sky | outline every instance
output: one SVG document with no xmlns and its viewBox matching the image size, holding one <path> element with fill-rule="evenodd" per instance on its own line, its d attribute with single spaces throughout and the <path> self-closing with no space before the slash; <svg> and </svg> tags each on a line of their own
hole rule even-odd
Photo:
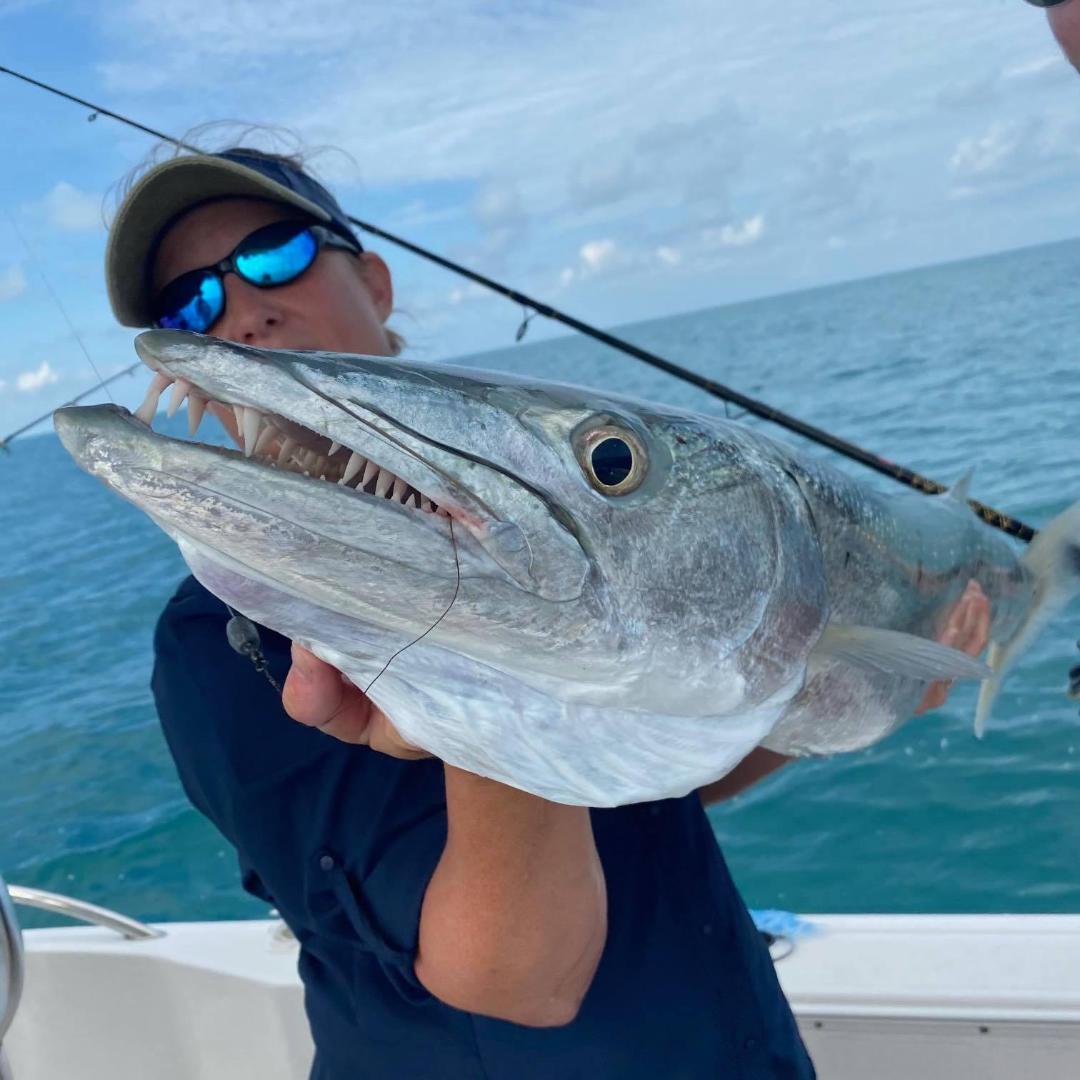
<svg viewBox="0 0 1080 1080">
<path fill-rule="evenodd" d="M 219 121 L 200 135 L 209 150 L 234 142 L 250 123 L 287 130 L 253 135 L 266 148 L 314 150 L 310 165 L 352 213 L 600 326 L 608 327 L 876 274 L 1080 236 L 1076 178 L 1080 165 L 1080 79 L 1059 54 L 1039 10 L 1018 0 L 780 0 L 754 5 L 723 0 L 307 0 L 0 0 L 0 63 L 176 136 Z M 122 179 L 155 149 L 149 137 L 0 74 L 0 135 L 4 148 L 0 204 L 0 438 L 134 361 L 130 332 L 114 325 L 101 279 L 106 227 Z M 383 242 L 368 243 L 391 263 L 397 292 L 393 325 L 408 340 L 407 356 L 435 360 L 509 345 L 522 318 L 519 308 Z M 113 384 L 114 399 L 137 406 L 148 381 L 141 373 Z M 566 331 L 539 318 L 530 325 L 529 340 Z"/>
</svg>

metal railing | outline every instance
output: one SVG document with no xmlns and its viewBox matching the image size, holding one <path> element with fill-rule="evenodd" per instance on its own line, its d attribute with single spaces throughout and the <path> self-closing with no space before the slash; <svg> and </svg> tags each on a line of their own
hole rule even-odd
<svg viewBox="0 0 1080 1080">
<path fill-rule="evenodd" d="M 11 1069 L 2 1046 L 4 1038 L 14 1018 L 22 993 L 24 974 L 24 960 L 21 933 L 8 889 L 0 877 L 0 952 L 0 979 L 4 980 L 0 986 L 0 1080 L 11 1080 Z"/>
<path fill-rule="evenodd" d="M 61 915 L 79 921 L 112 930 L 129 940 L 145 940 L 163 938 L 166 932 L 115 912 L 90 903 L 47 891 L 19 886 L 8 886 L 11 897 L 16 904 Z"/>
</svg>

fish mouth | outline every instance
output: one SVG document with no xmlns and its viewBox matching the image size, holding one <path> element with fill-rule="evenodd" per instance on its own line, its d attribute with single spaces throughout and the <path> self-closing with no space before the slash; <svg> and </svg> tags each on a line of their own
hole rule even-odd
<svg viewBox="0 0 1080 1080">
<path fill-rule="evenodd" d="M 258 498 L 266 515 L 274 512 L 272 491 L 286 491 L 296 516 L 304 494 L 317 489 L 319 504 L 346 512 L 379 508 L 388 527 L 380 545 L 389 544 L 389 533 L 447 538 L 447 524 L 458 540 L 473 540 L 492 563 L 522 589 L 548 601 L 577 600 L 590 567 L 577 539 L 556 518 L 555 509 L 523 480 L 496 463 L 457 447 L 468 429 L 469 416 L 452 411 L 426 435 L 423 420 L 408 424 L 403 417 L 421 417 L 435 365 L 419 365 L 384 357 L 364 357 L 253 348 L 185 332 L 156 330 L 142 333 L 134 342 L 139 356 L 155 374 L 145 401 L 127 420 L 153 439 L 169 442 L 200 472 L 202 463 L 225 457 L 258 481 L 262 469 L 274 480 Z M 153 431 L 152 421 L 162 394 L 171 386 L 170 416 L 186 401 L 191 435 L 195 436 L 207 409 L 228 410 L 235 416 L 241 449 L 235 450 L 170 438 Z M 76 459 L 85 458 L 79 422 L 57 412 L 57 428 Z M 510 511 L 506 517 L 492 506 L 491 498 Z M 305 487 L 293 500 L 297 482 Z M 382 400 L 388 384 L 392 400 Z"/>
<path fill-rule="evenodd" d="M 155 373 L 143 402 L 134 413 L 122 410 L 158 438 L 170 438 L 152 430 L 162 395 L 172 388 L 166 412 L 170 419 L 187 401 L 189 438 L 196 446 L 233 458 L 245 458 L 257 465 L 295 473 L 318 483 L 331 483 L 349 493 L 383 500 L 424 513 L 458 520 L 472 531 L 482 524 L 482 519 L 440 495 L 441 503 L 402 476 L 379 464 L 369 451 L 362 452 L 304 425 L 299 419 L 255 404 L 243 404 L 199 385 L 189 373 L 185 378 L 170 371 L 167 363 L 155 355 L 139 351 L 144 361 Z M 203 444 L 195 439 L 207 410 L 214 412 L 216 407 L 234 413 L 240 449 Z"/>
</svg>

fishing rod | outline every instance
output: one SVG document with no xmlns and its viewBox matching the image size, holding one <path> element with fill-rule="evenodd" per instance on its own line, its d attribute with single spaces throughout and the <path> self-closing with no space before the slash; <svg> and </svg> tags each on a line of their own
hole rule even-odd
<svg viewBox="0 0 1080 1080">
<path fill-rule="evenodd" d="M 517 340 L 521 340 L 530 319 L 537 313 L 698 387 L 713 396 L 796 433 L 906 485 L 928 494 L 940 494 L 949 490 L 946 486 L 760 401 L 607 332 L 594 327 L 555 308 L 352 215 L 348 219 L 359 228 L 472 281 L 532 311 L 518 329 Z M 90 121 L 102 114 L 189 152 L 205 153 L 174 137 L 4 66 L 0 66 L 0 74 L 10 75 L 22 81 L 91 110 Z M 967 503 L 980 519 L 997 529 L 1026 542 L 1036 536 L 1036 530 L 1018 519 L 974 499 Z"/>
</svg>

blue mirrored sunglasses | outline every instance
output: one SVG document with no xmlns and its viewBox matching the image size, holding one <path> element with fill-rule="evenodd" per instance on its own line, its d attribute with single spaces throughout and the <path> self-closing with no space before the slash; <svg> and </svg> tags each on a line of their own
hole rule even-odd
<svg viewBox="0 0 1080 1080">
<path fill-rule="evenodd" d="M 270 288 L 294 281 L 310 268 L 323 246 L 335 247 L 358 253 L 362 250 L 358 242 L 350 242 L 325 227 L 300 221 L 285 221 L 262 227 L 245 237 L 230 254 L 215 265 L 189 271 L 170 282 L 157 295 L 154 301 L 155 326 L 206 333 L 224 313 L 226 300 L 223 276 L 232 271 L 246 282 L 260 288 Z"/>
</svg>

